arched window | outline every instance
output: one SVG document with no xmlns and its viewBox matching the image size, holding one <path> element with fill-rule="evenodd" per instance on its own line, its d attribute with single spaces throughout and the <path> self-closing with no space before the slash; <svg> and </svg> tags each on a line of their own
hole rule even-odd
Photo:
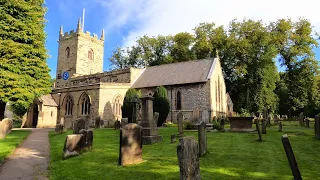
<svg viewBox="0 0 320 180">
<path fill-rule="evenodd" d="M 70 57 L 70 48 L 68 46 L 65 51 L 67 59 L 68 58 Z"/>
<path fill-rule="evenodd" d="M 83 94 L 80 100 L 81 108 L 81 115 L 88 115 L 90 112 L 90 100 L 88 95 L 87 94 Z"/>
<path fill-rule="evenodd" d="M 88 52 L 88 59 L 90 60 L 94 60 L 94 52 L 91 48 Z"/>
<path fill-rule="evenodd" d="M 177 98 L 176 103 L 177 101 L 176 106 L 176 110 L 181 110 L 182 109 L 181 100 L 181 92 L 179 91 L 178 90 L 177 95 L 176 100 Z"/>
<path fill-rule="evenodd" d="M 119 95 L 114 99 L 113 106 L 113 110 L 115 117 L 120 118 L 121 118 L 122 113 L 121 109 L 122 103 L 122 99 L 120 95 Z"/>
<path fill-rule="evenodd" d="M 65 115 L 72 115 L 73 103 L 73 102 L 72 98 L 68 95 L 66 98 L 65 107 Z"/>
</svg>

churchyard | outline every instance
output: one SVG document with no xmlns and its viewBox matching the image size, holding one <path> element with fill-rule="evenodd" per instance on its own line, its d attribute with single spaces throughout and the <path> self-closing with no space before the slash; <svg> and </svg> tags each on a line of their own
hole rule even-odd
<svg viewBox="0 0 320 180">
<path fill-rule="evenodd" d="M 299 126 L 299 121 L 282 121 L 283 132 L 279 132 L 279 126 L 275 125 L 267 128 L 267 134 L 262 134 L 262 142 L 257 141 L 259 138 L 257 132 L 228 132 L 229 125 L 226 124 L 226 132 L 207 132 L 207 153 L 199 158 L 200 172 L 201 179 L 293 179 L 289 164 L 281 140 L 281 136 L 287 133 L 303 179 L 314 179 L 320 175 L 319 169 L 320 165 L 318 160 L 320 156 L 318 152 L 319 143 L 314 134 L 313 121 L 311 121 L 309 128 Z M 81 155 L 62 160 L 62 152 L 66 136 L 73 133 L 71 130 L 57 135 L 53 132 L 49 133 L 50 145 L 50 154 L 49 179 L 155 179 L 179 179 L 179 160 L 177 154 L 177 145 L 179 144 L 178 131 L 178 126 L 157 128 L 159 135 L 163 137 L 163 141 L 151 145 L 142 145 L 142 157 L 143 161 L 137 164 L 128 166 L 118 166 L 119 150 L 119 130 L 109 128 L 99 129 L 94 129 L 94 140 L 92 149 L 83 151 Z M 193 136 L 196 141 L 198 141 L 198 134 L 197 130 L 184 130 L 184 137 Z M 177 141 L 171 144 L 171 135 L 175 134 Z M 251 126 L 254 130 L 255 125 Z"/>
</svg>

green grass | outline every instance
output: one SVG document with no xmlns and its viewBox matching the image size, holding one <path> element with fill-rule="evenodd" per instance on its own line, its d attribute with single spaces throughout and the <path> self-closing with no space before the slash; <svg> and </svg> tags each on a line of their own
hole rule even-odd
<svg viewBox="0 0 320 180">
<path fill-rule="evenodd" d="M 283 128 L 284 132 L 279 132 L 276 126 L 268 128 L 267 135 L 263 135 L 263 142 L 255 141 L 259 138 L 256 133 L 235 133 L 227 132 L 223 133 L 215 132 L 208 132 L 208 149 L 209 153 L 200 158 L 201 175 L 202 179 L 289 179 L 293 179 L 289 166 L 281 141 L 281 135 L 287 133 L 297 160 L 303 179 L 316 179 L 320 177 L 320 155 L 319 151 L 320 147 L 320 140 L 315 139 L 313 133 L 313 128 L 302 128 L 297 125 L 297 122 L 283 122 Z M 79 156 L 73 157 L 66 160 L 61 160 L 63 146 L 66 135 L 72 133 L 69 130 L 67 134 L 58 135 L 54 136 L 52 131 L 50 134 L 51 157 L 50 164 L 50 179 L 111 179 L 115 180 L 119 179 L 179 179 L 179 169 L 176 150 L 177 143 L 173 144 L 170 143 L 170 135 L 177 133 L 177 128 L 173 127 L 159 129 L 159 134 L 163 136 L 164 141 L 156 144 L 143 146 L 143 159 L 146 161 L 140 164 L 127 167 L 121 167 L 117 165 L 119 149 L 119 131 L 111 129 L 102 129 L 94 130 L 94 141 L 93 150 L 86 152 Z M 191 132 L 189 131 L 184 134 L 197 137 L 197 132 Z"/>
<path fill-rule="evenodd" d="M 16 130 L 12 130 L 12 132 L 5 137 L 5 139 L 0 140 L 0 165 L 2 164 L 5 158 L 9 156 L 20 143 L 30 134 L 30 131 Z"/>
</svg>

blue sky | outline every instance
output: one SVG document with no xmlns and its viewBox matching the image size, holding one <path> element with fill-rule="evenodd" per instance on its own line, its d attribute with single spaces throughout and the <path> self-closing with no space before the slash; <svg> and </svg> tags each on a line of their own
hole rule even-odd
<svg viewBox="0 0 320 180">
<path fill-rule="evenodd" d="M 261 19 L 266 22 L 274 21 L 280 18 L 290 17 L 294 20 L 299 17 L 301 17 L 309 19 L 317 32 L 320 32 L 320 19 L 317 14 L 320 3 L 313 0 L 304 0 L 303 2 L 296 0 L 272 0 L 266 1 L 244 0 L 240 1 L 236 0 L 225 0 L 222 2 L 219 0 L 47 0 L 45 5 L 48 9 L 46 16 L 47 21 L 47 25 L 45 30 L 47 34 L 46 46 L 49 52 L 50 57 L 47 61 L 48 65 L 51 70 L 50 76 L 55 77 L 57 62 L 59 29 L 62 24 L 65 32 L 76 29 L 77 22 L 78 18 L 82 16 L 82 11 L 85 7 L 85 31 L 89 31 L 100 36 L 103 28 L 106 33 L 105 41 L 104 70 L 106 71 L 111 68 L 109 60 L 113 50 L 118 46 L 128 46 L 133 45 L 136 39 L 140 36 L 146 34 L 151 36 L 161 34 L 163 35 L 174 34 L 178 32 L 187 31 L 191 32 L 193 28 L 202 22 L 214 22 L 218 25 L 227 25 L 232 19 L 236 19 L 240 20 L 244 18 Z M 317 59 L 320 59 L 320 48 L 314 49 Z"/>
</svg>

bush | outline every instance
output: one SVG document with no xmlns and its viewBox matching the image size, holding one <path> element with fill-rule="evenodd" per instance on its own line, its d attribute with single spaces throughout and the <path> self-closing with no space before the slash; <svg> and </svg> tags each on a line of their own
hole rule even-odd
<svg viewBox="0 0 320 180">
<path fill-rule="evenodd" d="M 170 104 L 167 96 L 167 92 L 165 88 L 162 86 L 160 86 L 155 89 L 153 104 L 153 111 L 159 113 L 159 117 L 157 126 L 163 126 L 161 125 L 165 122 L 170 110 Z"/>
<path fill-rule="evenodd" d="M 134 97 L 136 97 L 140 98 L 141 96 L 141 92 L 136 90 L 137 89 L 129 89 L 126 93 L 123 104 L 122 108 L 121 106 L 122 112 L 122 117 L 127 118 L 128 118 L 128 123 L 132 123 L 133 106 L 133 103 L 131 102 Z M 139 98 L 138 100 L 140 101 Z"/>
<path fill-rule="evenodd" d="M 189 121 L 187 120 L 183 122 L 183 128 L 188 130 L 197 129 L 197 126 Z"/>
</svg>

